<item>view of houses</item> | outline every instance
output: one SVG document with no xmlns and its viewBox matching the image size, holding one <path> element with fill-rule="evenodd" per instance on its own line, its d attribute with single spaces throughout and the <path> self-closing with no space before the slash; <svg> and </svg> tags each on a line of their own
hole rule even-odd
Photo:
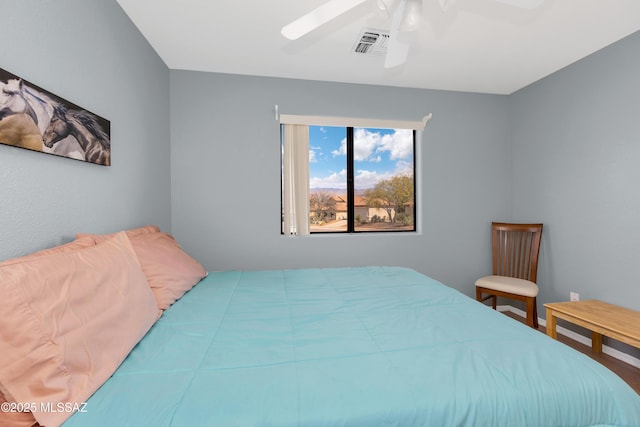
<svg viewBox="0 0 640 427">
<path fill-rule="evenodd" d="M 359 195 L 354 195 L 354 225 L 355 231 L 410 231 L 415 230 L 415 207 L 413 193 L 413 178 L 409 176 L 411 182 L 411 186 L 408 200 L 401 200 L 398 205 L 392 199 L 372 198 L 376 197 L 371 190 L 366 190 Z M 333 194 L 324 190 L 312 191 L 310 198 L 310 232 L 334 232 L 347 231 L 348 207 L 347 194 Z"/>
</svg>

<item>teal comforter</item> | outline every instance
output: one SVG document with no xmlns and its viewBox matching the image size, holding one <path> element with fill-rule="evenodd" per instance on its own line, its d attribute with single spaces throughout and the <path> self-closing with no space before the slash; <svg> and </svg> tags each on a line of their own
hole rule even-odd
<svg viewBox="0 0 640 427">
<path fill-rule="evenodd" d="M 494 427 L 557 426 L 640 426 L 640 396 L 608 369 L 564 345 L 482 305 L 455 290 L 410 269 L 391 267 L 369 267 L 249 272 L 214 272 L 167 310 L 109 380 L 89 400 L 84 412 L 73 415 L 64 427 L 136 426 L 224 427 L 243 426 L 363 426 L 490 426 Z"/>
</svg>

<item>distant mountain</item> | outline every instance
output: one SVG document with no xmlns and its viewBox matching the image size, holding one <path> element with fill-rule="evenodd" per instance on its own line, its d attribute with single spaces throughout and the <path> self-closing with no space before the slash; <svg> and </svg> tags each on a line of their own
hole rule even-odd
<svg viewBox="0 0 640 427">
<path fill-rule="evenodd" d="M 310 191 L 311 194 L 318 193 L 326 193 L 334 196 L 339 195 L 346 195 L 347 192 L 346 189 L 336 188 L 311 188 Z M 354 191 L 355 195 L 359 196 L 363 195 L 364 191 L 367 191 L 364 189 L 357 189 Z"/>
<path fill-rule="evenodd" d="M 311 194 L 318 193 L 327 193 L 331 195 L 337 195 L 344 194 L 346 193 L 346 189 L 334 188 L 311 188 L 310 191 Z"/>
</svg>

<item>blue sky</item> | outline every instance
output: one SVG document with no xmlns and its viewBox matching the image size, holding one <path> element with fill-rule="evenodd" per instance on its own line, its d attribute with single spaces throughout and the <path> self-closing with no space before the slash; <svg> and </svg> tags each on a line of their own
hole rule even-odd
<svg viewBox="0 0 640 427">
<path fill-rule="evenodd" d="M 354 133 L 355 182 L 356 189 L 370 188 L 383 179 L 388 179 L 394 175 L 413 173 L 413 130 L 378 129 L 370 128 L 363 129 L 355 128 Z M 346 127 L 309 126 L 310 164 L 310 188 L 339 188 L 346 189 Z"/>
</svg>

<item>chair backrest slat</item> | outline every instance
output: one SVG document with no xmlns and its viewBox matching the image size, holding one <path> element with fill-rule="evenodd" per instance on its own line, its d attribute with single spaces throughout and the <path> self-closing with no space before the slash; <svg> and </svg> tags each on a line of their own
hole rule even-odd
<svg viewBox="0 0 640 427">
<path fill-rule="evenodd" d="M 537 272 L 538 258 L 543 224 L 515 224 L 492 222 L 493 274 L 519 278 L 536 282 L 537 278 Z"/>
</svg>

